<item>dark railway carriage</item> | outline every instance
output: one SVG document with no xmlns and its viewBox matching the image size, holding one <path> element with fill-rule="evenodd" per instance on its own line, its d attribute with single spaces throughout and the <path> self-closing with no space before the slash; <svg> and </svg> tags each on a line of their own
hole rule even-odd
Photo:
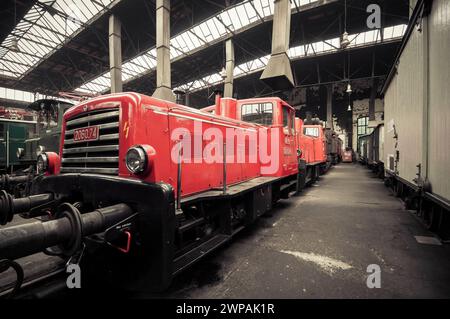
<svg viewBox="0 0 450 319">
<path fill-rule="evenodd" d="M 64 112 L 74 104 L 54 99 L 41 99 L 32 103 L 27 107 L 27 111 L 21 110 L 27 119 L 17 120 L 0 119 L 0 137 L 3 142 L 0 146 L 0 165 L 4 168 L 3 173 L 9 173 L 0 175 L 0 189 L 20 197 L 28 192 L 29 183 L 34 176 L 35 172 L 34 168 L 36 164 L 37 158 L 42 151 L 53 152 L 59 152 L 59 147 L 63 117 Z"/>
<path fill-rule="evenodd" d="M 384 175 L 384 124 L 380 124 L 376 127 L 375 127 L 371 133 L 359 137 L 358 142 L 358 148 L 359 160 L 362 164 L 366 165 L 381 177 L 385 176 Z"/>
</svg>

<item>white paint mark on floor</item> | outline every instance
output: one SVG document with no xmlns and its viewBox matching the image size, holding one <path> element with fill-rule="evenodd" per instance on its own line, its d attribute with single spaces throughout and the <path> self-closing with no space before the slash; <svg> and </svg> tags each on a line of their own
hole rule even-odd
<svg viewBox="0 0 450 319">
<path fill-rule="evenodd" d="M 442 245 L 441 241 L 435 237 L 431 236 L 414 236 L 417 242 L 421 244 L 436 245 Z"/>
<path fill-rule="evenodd" d="M 306 253 L 295 251 L 287 251 L 283 250 L 280 252 L 292 255 L 302 260 L 314 263 L 320 267 L 323 270 L 331 274 L 332 274 L 337 270 L 347 270 L 352 268 L 352 266 L 342 261 L 325 256 L 320 255 L 312 253 Z"/>
</svg>

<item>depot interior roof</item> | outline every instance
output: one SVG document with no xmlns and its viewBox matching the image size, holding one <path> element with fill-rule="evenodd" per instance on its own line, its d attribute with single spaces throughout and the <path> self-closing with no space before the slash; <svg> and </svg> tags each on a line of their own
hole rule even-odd
<svg viewBox="0 0 450 319">
<path fill-rule="evenodd" d="M 111 13 L 116 14 L 122 22 L 122 40 L 124 89 L 150 94 L 155 90 L 155 0 L 6 0 L 0 15 L 1 22 L 0 37 L 0 86 L 56 96 L 60 91 L 107 92 L 109 84 L 108 27 L 108 18 Z M 291 24 L 291 56 L 297 86 L 341 80 L 349 74 L 354 78 L 364 78 L 371 75 L 381 76 L 386 74 L 396 52 L 404 27 L 408 22 L 409 0 L 347 0 L 347 30 L 353 43 L 344 51 L 339 49 L 339 39 L 344 27 L 344 0 L 292 0 L 291 4 L 293 9 Z M 224 38 L 233 37 L 235 44 L 236 65 L 235 74 L 239 77 L 236 81 L 235 90 L 240 97 L 271 93 L 269 89 L 257 79 L 270 53 L 273 1 L 265 0 L 240 1 L 222 0 L 172 0 L 171 25 L 171 40 L 172 78 L 173 87 L 179 87 L 192 91 L 192 98 L 204 104 L 214 85 L 221 82 L 220 71 L 224 64 Z M 366 25 L 367 14 L 366 7 L 372 3 L 378 3 L 382 11 L 382 30 L 370 31 Z"/>
</svg>

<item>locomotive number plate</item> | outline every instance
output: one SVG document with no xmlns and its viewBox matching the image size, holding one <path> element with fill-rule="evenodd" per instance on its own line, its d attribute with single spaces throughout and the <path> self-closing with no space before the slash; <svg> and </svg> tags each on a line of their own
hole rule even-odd
<svg viewBox="0 0 450 319">
<path fill-rule="evenodd" d="M 75 129 L 74 132 L 74 139 L 73 137 L 74 142 L 90 141 L 94 141 L 98 140 L 99 136 L 99 126 L 92 126 L 83 128 Z"/>
</svg>

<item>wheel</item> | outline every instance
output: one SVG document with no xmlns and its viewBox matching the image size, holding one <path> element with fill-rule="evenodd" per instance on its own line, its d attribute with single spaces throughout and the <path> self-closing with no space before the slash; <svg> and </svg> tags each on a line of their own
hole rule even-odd
<svg viewBox="0 0 450 319">
<path fill-rule="evenodd" d="M 439 215 L 441 214 L 440 209 L 435 206 L 436 205 L 431 205 L 431 206 L 428 210 L 424 211 L 423 218 L 425 227 L 429 230 L 431 231 L 435 231 L 438 229 L 439 221 L 441 216 Z"/>
<path fill-rule="evenodd" d="M 399 182 L 396 182 L 394 186 L 394 192 L 395 196 L 400 198 L 401 196 L 402 198 L 403 192 L 403 184 Z"/>
</svg>

